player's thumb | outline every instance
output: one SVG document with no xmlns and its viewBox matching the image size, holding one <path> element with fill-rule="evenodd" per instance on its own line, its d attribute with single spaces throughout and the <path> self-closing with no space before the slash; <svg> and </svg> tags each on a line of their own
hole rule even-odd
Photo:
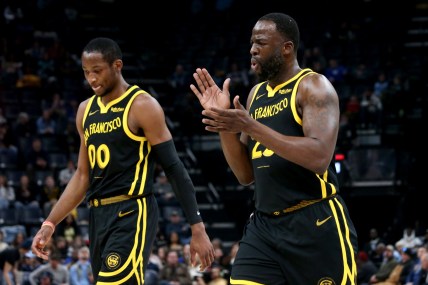
<svg viewBox="0 0 428 285">
<path fill-rule="evenodd" d="M 222 92 L 224 93 L 229 94 L 229 88 L 231 79 L 229 78 L 228 78 L 224 81 L 223 85 L 223 89 Z"/>
<path fill-rule="evenodd" d="M 238 95 L 234 97 L 233 101 L 234 107 L 235 109 L 239 109 L 243 110 L 245 109 L 243 105 L 240 103 L 239 99 L 239 95 Z"/>
<path fill-rule="evenodd" d="M 38 242 L 39 247 L 41 247 L 45 246 L 46 242 L 46 239 L 43 237 L 41 237 Z"/>
</svg>

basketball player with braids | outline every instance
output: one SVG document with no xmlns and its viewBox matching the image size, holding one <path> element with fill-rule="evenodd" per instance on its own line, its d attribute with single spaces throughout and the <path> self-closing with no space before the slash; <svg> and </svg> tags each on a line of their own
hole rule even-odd
<svg viewBox="0 0 428 285">
<path fill-rule="evenodd" d="M 108 38 L 95 38 L 84 47 L 81 58 L 84 76 L 95 95 L 82 102 L 77 111 L 76 124 L 81 140 L 77 169 L 57 203 L 33 239 L 32 250 L 39 257 L 47 259 L 49 254 L 44 248 L 59 223 L 86 198 L 90 208 L 89 232 L 91 261 L 96 284 L 143 284 L 145 270 L 156 234 L 158 225 L 158 207 L 153 192 L 155 160 L 161 165 L 167 176 L 191 226 L 191 259 L 194 264 L 199 258 L 201 271 L 210 266 L 214 258 L 214 250 L 206 231 L 198 209 L 193 183 L 177 154 L 170 131 L 167 127 L 163 110 L 156 99 L 137 86 L 128 84 L 122 76 L 123 63 L 121 50 L 116 42 Z"/>
<path fill-rule="evenodd" d="M 192 84 L 190 88 L 198 98 L 203 108 L 203 120 L 206 130 L 219 133 L 223 152 L 228 163 L 241 185 L 255 184 L 255 208 L 246 225 L 231 272 L 230 284 L 249 284 L 290 285 L 301 284 L 324 285 L 350 285 L 356 282 L 356 266 L 354 258 L 357 248 L 357 235 L 344 202 L 339 195 L 338 182 L 333 160 L 338 131 L 340 113 L 337 93 L 326 77 L 311 70 L 300 68 L 297 59 L 300 35 L 297 23 L 292 17 L 281 13 L 270 13 L 260 18 L 253 28 L 251 38 L 251 67 L 261 80 L 251 89 L 245 107 L 239 102 L 239 96 L 234 96 L 232 109 L 229 91 L 230 79 L 226 79 L 221 90 L 206 69 L 197 68 L 194 74 L 197 87 Z"/>
</svg>

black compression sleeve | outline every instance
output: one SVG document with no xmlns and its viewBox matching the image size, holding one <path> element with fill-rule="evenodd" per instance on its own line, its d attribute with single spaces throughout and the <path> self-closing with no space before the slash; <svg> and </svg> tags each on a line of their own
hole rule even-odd
<svg viewBox="0 0 428 285">
<path fill-rule="evenodd" d="M 173 140 L 170 140 L 151 147 L 157 159 L 163 169 L 171 185 L 176 196 L 184 211 L 186 217 L 190 225 L 197 223 L 202 221 L 196 199 L 194 185 L 189 175 L 178 155 Z"/>
</svg>

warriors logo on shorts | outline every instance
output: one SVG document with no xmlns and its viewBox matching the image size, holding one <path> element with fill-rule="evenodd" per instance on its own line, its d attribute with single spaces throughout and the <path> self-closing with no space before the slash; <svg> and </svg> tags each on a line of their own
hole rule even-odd
<svg viewBox="0 0 428 285">
<path fill-rule="evenodd" d="M 323 277 L 325 278 L 320 279 L 318 283 L 318 285 L 335 285 L 335 284 L 334 280 L 328 277 Z"/>
<path fill-rule="evenodd" d="M 109 253 L 111 254 L 107 255 L 105 262 L 107 267 L 112 270 L 116 269 L 121 263 L 121 259 L 119 255 L 120 254 L 114 253 Z"/>
</svg>

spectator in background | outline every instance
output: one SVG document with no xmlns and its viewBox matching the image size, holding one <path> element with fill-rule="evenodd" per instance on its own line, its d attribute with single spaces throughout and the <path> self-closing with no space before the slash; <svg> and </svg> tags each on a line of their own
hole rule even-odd
<svg viewBox="0 0 428 285">
<path fill-rule="evenodd" d="M 350 83 L 352 83 L 353 87 L 353 92 L 357 94 L 361 93 L 367 87 L 365 86 L 370 86 L 370 85 L 372 81 L 372 69 L 368 67 L 365 63 L 362 62 L 358 64 L 352 69 L 351 79 Z"/>
<path fill-rule="evenodd" d="M 175 250 L 178 252 L 182 252 L 184 246 L 180 239 L 180 238 L 177 232 L 171 231 L 168 237 L 167 243 L 168 241 L 168 246 L 169 250 Z"/>
<path fill-rule="evenodd" d="M 337 144 L 338 150 L 345 152 L 345 154 L 350 150 L 356 145 L 356 139 L 358 138 L 356 126 L 351 120 L 350 122 L 349 115 L 346 113 L 342 113 L 340 116 L 340 120 L 338 136 L 338 140 Z"/>
<path fill-rule="evenodd" d="M 5 234 L 3 230 L 0 230 L 0 252 L 7 248 L 10 245 L 5 241 L 4 237 L 5 239 Z"/>
<path fill-rule="evenodd" d="M 144 278 L 144 284 L 147 285 L 158 285 L 159 283 L 159 272 L 163 267 L 163 263 L 159 256 L 157 254 L 157 249 L 155 248 L 153 249 L 152 249 L 147 267 Z"/>
<path fill-rule="evenodd" d="M 7 25 L 16 25 L 18 21 L 19 22 L 24 18 L 24 14 L 21 7 L 20 6 L 18 1 L 12 1 L 14 0 L 10 1 L 3 1 L 7 4 L 4 7 L 3 13 L 4 19 Z"/>
<path fill-rule="evenodd" d="M 78 250 L 78 261 L 70 267 L 70 285 L 89 285 L 94 284 L 94 279 L 93 277 L 91 265 L 89 261 L 90 255 L 89 249 L 86 245 Z"/>
<path fill-rule="evenodd" d="M 4 86 L 9 89 L 11 89 L 15 88 L 17 80 L 22 76 L 23 72 L 22 70 L 23 66 L 23 61 L 20 59 L 16 57 L 14 53 L 6 53 L 4 62 L 3 63 L 3 78 L 2 76 Z"/>
<path fill-rule="evenodd" d="M 17 247 L 17 248 L 21 245 L 26 241 L 25 237 L 25 233 L 22 231 L 19 231 L 15 232 L 13 239 L 11 243 L 11 246 Z"/>
<path fill-rule="evenodd" d="M 415 267 L 414 267 L 415 269 L 420 268 L 421 264 L 422 256 L 426 253 L 428 253 L 428 249 L 425 245 L 421 245 L 423 246 L 418 247 L 416 251 Z"/>
<path fill-rule="evenodd" d="M 2 274 L 0 274 L 0 284 L 11 285 L 15 285 L 18 279 L 16 268 L 18 267 L 19 262 L 27 252 L 29 252 L 31 248 L 31 241 L 26 240 L 21 243 L 17 246 L 12 246 L 7 248 L 0 252 L 0 270 Z"/>
<path fill-rule="evenodd" d="M 60 263 L 65 265 L 65 261 L 67 258 L 69 251 L 69 246 L 64 236 L 57 234 L 55 237 L 54 242 L 55 252 L 59 254 L 60 256 Z"/>
<path fill-rule="evenodd" d="M 398 285 L 405 284 L 408 276 L 409 276 L 413 269 L 415 265 L 414 256 L 414 254 L 411 248 L 403 248 L 401 251 L 401 261 L 399 264 L 403 267 L 399 276 L 398 282 Z"/>
<path fill-rule="evenodd" d="M 0 209 L 6 209 L 10 207 L 10 206 L 14 206 L 15 200 L 15 189 L 8 184 L 8 180 L 6 174 L 0 173 Z"/>
<path fill-rule="evenodd" d="M 174 250 L 169 250 L 166 259 L 166 263 L 160 272 L 159 277 L 160 281 L 159 285 L 191 285 L 192 281 L 187 266 L 183 263 L 178 262 L 180 257 L 178 252 Z"/>
<path fill-rule="evenodd" d="M 347 69 L 344 65 L 340 64 L 338 59 L 336 58 L 331 58 L 328 62 L 328 66 L 326 67 L 325 72 L 324 74 L 335 87 L 339 89 L 345 82 L 346 77 L 348 73 Z"/>
<path fill-rule="evenodd" d="M 398 263 L 398 262 L 394 257 L 394 251 L 395 249 L 393 245 L 387 245 L 385 250 L 384 253 L 384 260 L 380 266 L 377 272 L 371 276 L 370 280 L 370 284 L 373 284 L 381 282 L 386 280 L 394 269 Z"/>
<path fill-rule="evenodd" d="M 21 153 L 25 153 L 27 149 L 30 145 L 26 144 L 28 140 L 34 136 L 36 128 L 28 113 L 26 112 L 20 112 L 15 120 L 12 125 L 12 132 L 15 137 L 14 140 L 18 142 L 18 146 L 19 150 Z"/>
<path fill-rule="evenodd" d="M 311 63 L 308 67 L 319 72 L 323 73 L 327 65 L 327 61 L 325 57 L 321 48 L 322 47 L 316 46 L 312 47 Z"/>
<path fill-rule="evenodd" d="M 419 266 L 416 267 L 414 271 L 413 271 L 407 276 L 406 281 L 403 285 L 418 285 L 422 284 L 423 285 L 427 285 L 428 283 L 428 252 L 424 251 L 419 257 Z"/>
<path fill-rule="evenodd" d="M 226 261 L 224 259 L 226 258 L 225 254 L 225 250 L 223 241 L 219 238 L 216 237 L 212 239 L 212 243 L 215 251 L 215 258 L 213 264 L 213 265 L 217 265 L 221 266 L 225 265 Z"/>
<path fill-rule="evenodd" d="M 30 273 L 29 278 L 31 285 L 37 285 L 44 273 L 45 272 L 50 272 L 53 277 L 53 282 L 59 285 L 69 285 L 69 272 L 66 266 L 61 264 L 61 254 L 55 251 L 50 254 L 49 258 L 49 262 L 40 266 Z"/>
<path fill-rule="evenodd" d="M 81 230 L 78 224 L 77 223 L 75 216 L 71 213 L 67 215 L 67 216 L 58 226 L 57 230 L 56 235 L 64 237 L 68 245 L 72 245 L 72 244 L 74 240 L 77 236 L 81 236 Z"/>
<path fill-rule="evenodd" d="M 211 267 L 210 274 L 210 281 L 206 284 L 209 285 L 227 285 L 229 284 L 228 279 L 224 278 L 223 275 L 223 270 L 221 266 L 219 265 L 215 265 Z"/>
<path fill-rule="evenodd" d="M 168 79 L 168 81 L 170 85 L 174 90 L 178 92 L 177 96 L 178 95 L 182 95 L 188 92 L 188 86 L 190 85 L 191 75 L 185 68 L 183 64 L 179 63 L 178 64 L 177 63 L 173 72 Z"/>
<path fill-rule="evenodd" d="M 173 232 L 177 233 L 181 243 L 184 244 L 188 243 L 188 242 L 190 235 L 190 229 L 183 219 L 183 217 L 175 210 L 173 210 L 170 214 L 169 218 L 169 222 L 166 224 L 165 229 L 165 236 L 169 238 Z"/>
<path fill-rule="evenodd" d="M 196 284 L 199 285 L 228 285 L 229 283 L 227 279 L 223 277 L 224 274 L 221 266 L 217 265 L 213 265 L 205 278 L 203 276 L 197 276 L 196 279 Z M 207 280 L 204 279 L 206 278 Z"/>
<path fill-rule="evenodd" d="M 16 87 L 19 88 L 23 88 L 27 89 L 28 88 L 33 89 L 37 89 L 41 87 L 41 79 L 37 74 L 34 68 L 28 63 L 24 65 L 24 67 L 23 72 L 16 82 Z"/>
<path fill-rule="evenodd" d="M 41 58 L 38 59 L 37 64 L 37 72 L 40 77 L 41 77 L 43 83 L 47 84 L 50 80 L 55 79 L 55 75 L 56 67 L 55 61 L 50 57 L 50 55 L 46 49 L 42 54 Z"/>
<path fill-rule="evenodd" d="M 21 175 L 19 184 L 16 188 L 16 197 L 15 208 L 26 207 L 35 207 L 40 208 L 38 198 L 39 189 L 37 185 L 34 181 L 32 181 L 28 175 L 24 173 L 24 174 Z"/>
<path fill-rule="evenodd" d="M 59 184 L 61 191 L 65 189 L 65 187 L 68 183 L 75 172 L 76 170 L 76 166 L 74 160 L 70 158 L 71 159 L 68 159 L 66 168 L 60 170 L 58 174 L 58 178 Z"/>
<path fill-rule="evenodd" d="M 324 71 L 327 65 L 327 61 L 320 47 L 319 46 L 315 46 L 313 47 L 304 49 L 304 53 L 302 61 L 302 66 L 306 68 L 310 68 L 315 71 L 320 73 L 324 73 Z"/>
<path fill-rule="evenodd" d="M 19 262 L 18 269 L 22 274 L 21 277 L 21 284 L 19 285 L 31 285 L 30 281 L 29 280 L 29 274 L 42 264 L 40 262 L 37 258 L 31 251 L 27 251 L 29 252 L 25 253 L 24 258 Z"/>
<path fill-rule="evenodd" d="M 373 95 L 373 91 L 371 89 L 367 89 L 362 93 L 362 98 L 360 102 L 360 116 L 363 129 L 364 128 L 379 130 L 381 126 L 382 115 L 383 105 L 381 99 L 378 97 Z"/>
<path fill-rule="evenodd" d="M 36 121 L 37 134 L 40 135 L 46 135 L 55 134 L 56 130 L 56 122 L 52 116 L 52 110 L 49 108 L 43 108 L 41 116 L 38 117 Z"/>
<path fill-rule="evenodd" d="M 27 152 L 26 159 L 26 169 L 29 171 L 45 170 L 49 170 L 50 165 L 48 152 L 44 149 L 42 141 L 39 137 L 34 137 L 32 141 L 30 150 Z"/>
<path fill-rule="evenodd" d="M 67 125 L 69 121 L 68 120 L 68 112 L 66 102 L 62 97 L 60 93 L 56 92 L 52 95 L 52 98 L 50 102 L 50 106 L 46 103 L 46 108 L 50 109 L 51 114 L 51 118 L 55 123 L 55 129 L 54 133 L 59 134 L 64 134 L 66 131 Z"/>
<path fill-rule="evenodd" d="M 383 259 L 383 252 L 385 248 L 385 244 L 383 239 L 381 238 L 377 229 L 372 227 L 369 231 L 369 239 L 363 246 L 363 251 L 364 251 L 368 254 L 370 259 L 374 262 L 377 267 L 379 267 Z"/>
<path fill-rule="evenodd" d="M 153 185 L 154 193 L 160 207 L 167 206 L 179 206 L 179 203 L 173 191 L 172 186 L 169 182 L 167 176 L 166 176 L 164 171 L 161 171 L 156 178 L 156 180 L 154 184 Z"/>
<path fill-rule="evenodd" d="M 77 262 L 78 260 L 78 250 L 84 245 L 77 245 L 73 243 L 68 247 L 68 251 L 65 260 L 64 258 L 62 264 L 64 264 L 70 271 L 71 266 Z"/>
<path fill-rule="evenodd" d="M 377 79 L 373 85 L 373 94 L 381 99 L 385 96 L 384 95 L 388 89 L 389 85 L 386 75 L 384 72 L 380 72 L 378 75 Z"/>
<path fill-rule="evenodd" d="M 0 114 L 0 154 L 2 158 L 3 161 L 0 161 L 0 162 L 5 163 L 12 164 L 16 164 L 17 161 L 18 149 L 15 142 L 14 141 L 14 137 L 9 130 L 9 126 L 7 120 L 3 117 Z"/>
<path fill-rule="evenodd" d="M 409 226 L 404 229 L 402 238 L 397 242 L 400 242 L 404 248 L 416 249 L 417 247 L 422 245 L 422 242 L 420 238 L 416 236 L 415 229 L 412 227 Z"/>
<path fill-rule="evenodd" d="M 413 261 L 411 255 L 411 250 L 409 249 L 405 249 L 401 252 L 402 258 L 401 256 L 401 261 L 394 266 L 393 270 L 389 273 L 388 277 L 384 281 L 378 282 L 373 283 L 373 284 L 382 285 L 401 285 L 405 283 L 407 277 L 411 271 L 413 267 Z"/>
<path fill-rule="evenodd" d="M 67 147 L 65 150 L 69 156 L 76 154 L 76 157 L 78 152 L 78 147 L 79 137 L 75 124 L 69 121 L 66 128 L 64 141 Z"/>
<path fill-rule="evenodd" d="M 32 40 L 31 44 L 32 45 L 27 48 L 26 48 L 24 52 L 25 56 L 31 60 L 31 62 L 35 62 L 42 57 L 42 53 L 43 54 L 45 50 L 45 46 L 43 45 L 39 39 L 36 38 Z"/>
<path fill-rule="evenodd" d="M 344 108 L 344 112 L 343 113 L 347 115 L 349 119 L 350 122 L 355 125 L 359 122 L 359 114 L 361 106 L 357 95 L 351 95 L 347 101 L 346 100 L 346 104 Z"/>
<path fill-rule="evenodd" d="M 60 187 L 57 185 L 56 181 L 53 176 L 49 174 L 45 176 L 40 197 L 40 206 L 43 210 L 44 216 L 47 216 L 51 210 L 58 200 L 61 193 Z"/>
<path fill-rule="evenodd" d="M 38 280 L 39 280 L 39 285 L 61 285 L 54 281 L 54 278 L 52 273 L 48 271 L 45 271 L 41 273 Z"/>
</svg>

